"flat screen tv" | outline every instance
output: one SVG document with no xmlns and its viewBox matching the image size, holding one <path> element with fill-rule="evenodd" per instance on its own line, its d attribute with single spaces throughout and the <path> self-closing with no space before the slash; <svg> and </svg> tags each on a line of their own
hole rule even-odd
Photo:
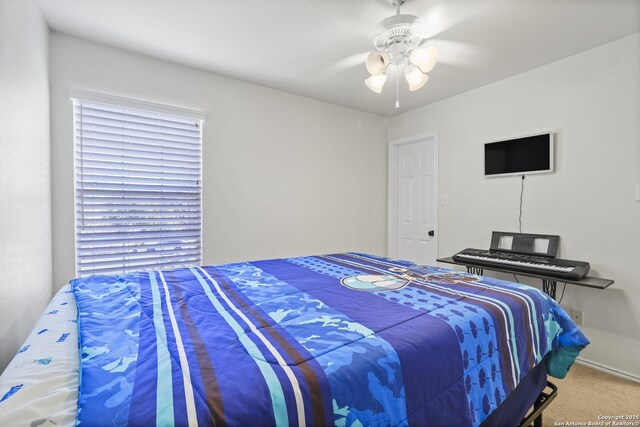
<svg viewBox="0 0 640 427">
<path fill-rule="evenodd" d="M 545 133 L 530 136 L 494 142 L 484 144 L 484 163 L 485 177 L 517 175 L 540 173 L 548 173 L 553 171 L 553 133 Z"/>
</svg>

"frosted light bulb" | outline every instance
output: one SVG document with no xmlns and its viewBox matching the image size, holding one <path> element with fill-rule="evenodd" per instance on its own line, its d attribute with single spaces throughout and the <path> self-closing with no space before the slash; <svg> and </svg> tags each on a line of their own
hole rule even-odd
<svg viewBox="0 0 640 427">
<path fill-rule="evenodd" d="M 433 45 L 428 47 L 421 47 L 416 49 L 411 53 L 410 58 L 410 62 L 420 68 L 423 73 L 427 73 L 432 70 L 435 66 L 438 58 L 438 53 L 437 49 Z"/>
<path fill-rule="evenodd" d="M 367 57 L 366 62 L 366 67 L 369 73 L 373 75 L 378 75 L 383 74 L 390 62 L 390 57 L 388 53 L 370 52 Z"/>
<path fill-rule="evenodd" d="M 379 75 L 373 75 L 366 79 L 365 82 L 368 88 L 374 92 L 379 94 L 382 90 L 383 86 L 387 79 L 387 74 L 381 74 Z"/>
<path fill-rule="evenodd" d="M 411 71 L 405 73 L 405 77 L 409 85 L 410 91 L 415 91 L 421 88 L 426 83 L 428 79 L 428 75 L 424 74 L 418 67 L 412 67 Z"/>
</svg>

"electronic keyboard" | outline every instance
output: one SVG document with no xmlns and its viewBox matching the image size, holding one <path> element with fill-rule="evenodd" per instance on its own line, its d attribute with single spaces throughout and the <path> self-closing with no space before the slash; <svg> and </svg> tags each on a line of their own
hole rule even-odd
<svg viewBox="0 0 640 427">
<path fill-rule="evenodd" d="M 485 250 L 468 248 L 460 252 L 453 256 L 454 261 L 465 264 L 473 264 L 481 266 L 492 267 L 532 274 L 538 274 L 571 280 L 579 280 L 583 278 L 588 274 L 590 267 L 589 263 L 585 262 L 559 259 L 551 257 L 492 250 Z"/>
</svg>

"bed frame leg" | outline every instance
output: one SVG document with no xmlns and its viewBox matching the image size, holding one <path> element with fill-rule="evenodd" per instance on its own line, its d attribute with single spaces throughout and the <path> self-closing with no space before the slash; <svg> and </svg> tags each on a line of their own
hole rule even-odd
<svg viewBox="0 0 640 427">
<path fill-rule="evenodd" d="M 548 393 L 543 390 L 537 399 L 534 404 L 533 410 L 530 415 L 524 418 L 519 425 L 521 427 L 526 427 L 531 426 L 532 422 L 534 427 L 542 427 L 543 423 L 543 412 L 548 406 L 557 396 L 557 386 L 551 382 L 547 381 L 547 387 L 551 389 L 551 393 Z"/>
<path fill-rule="evenodd" d="M 534 420 L 534 427 L 542 427 L 543 423 L 543 412 L 540 412 L 539 416 Z M 543 397 L 541 396 L 543 395 L 539 396 L 534 405 L 534 411 L 536 411 L 541 407 L 543 402 Z"/>
<path fill-rule="evenodd" d="M 534 427 L 542 427 L 543 425 L 543 414 L 541 413 L 538 418 L 534 421 Z"/>
</svg>

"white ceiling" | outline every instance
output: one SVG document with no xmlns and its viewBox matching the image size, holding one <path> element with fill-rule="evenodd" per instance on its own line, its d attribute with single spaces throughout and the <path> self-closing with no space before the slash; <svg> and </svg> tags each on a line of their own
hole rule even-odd
<svg viewBox="0 0 640 427">
<path fill-rule="evenodd" d="M 388 116 L 455 95 L 589 49 L 640 31 L 640 0 L 407 0 L 401 12 L 418 15 L 423 28 L 433 35 L 433 43 L 439 48 L 440 60 L 425 87 L 410 94 L 405 84 L 401 87 L 399 111 L 394 109 L 395 85 L 390 78 L 380 96 L 369 91 L 363 83 L 368 74 L 363 64 L 366 52 L 373 49 L 371 38 L 380 20 L 394 14 L 394 8 L 385 0 L 39 0 L 46 19 L 53 30 L 135 52 L 316 99 Z"/>
</svg>

